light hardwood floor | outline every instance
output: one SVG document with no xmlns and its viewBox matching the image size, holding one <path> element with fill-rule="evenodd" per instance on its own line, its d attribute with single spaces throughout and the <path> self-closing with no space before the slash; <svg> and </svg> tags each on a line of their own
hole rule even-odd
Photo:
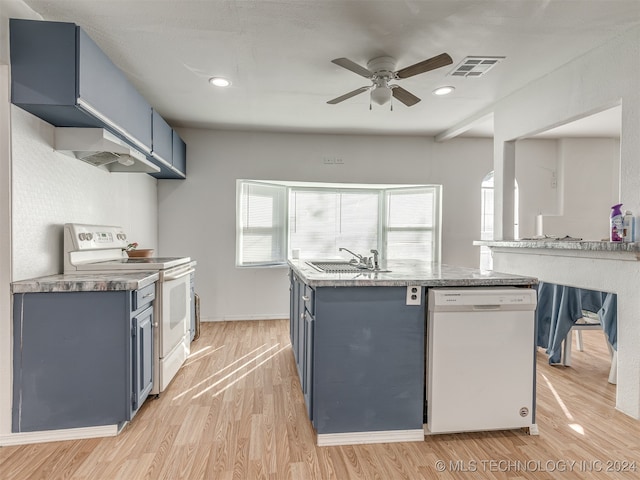
<svg viewBox="0 0 640 480">
<path fill-rule="evenodd" d="M 640 479 L 640 423 L 615 410 L 615 386 L 607 383 L 609 362 L 602 331 L 584 331 L 585 352 L 573 351 L 573 367 L 550 367 L 543 352 L 538 352 L 537 392 L 539 436 L 530 436 L 520 430 L 431 436 L 420 442 L 334 447 L 315 447 L 313 430 L 307 418 L 288 336 L 288 320 L 266 321 L 203 323 L 201 337 L 192 344 L 192 354 L 168 389 L 158 399 L 148 400 L 131 423 L 117 437 L 0 448 L 0 480 L 48 479 L 125 480 L 149 479 L 268 480 L 331 479 L 543 479 Z"/>
</svg>

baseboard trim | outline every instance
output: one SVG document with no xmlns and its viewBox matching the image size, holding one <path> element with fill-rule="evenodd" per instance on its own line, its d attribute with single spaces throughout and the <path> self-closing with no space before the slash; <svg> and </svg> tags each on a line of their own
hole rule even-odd
<svg viewBox="0 0 640 480">
<path fill-rule="evenodd" d="M 118 432 L 118 425 L 107 425 L 109 426 L 89 427 L 58 430 L 15 433 L 0 435 L 0 446 L 7 446 L 29 444 L 59 441 L 75 440 L 100 437 L 116 436 Z"/>
<path fill-rule="evenodd" d="M 317 434 L 317 446 L 323 446 L 353 445 L 360 444 L 389 443 L 419 441 L 424 441 L 424 433 L 423 429 L 416 429 L 414 430 L 371 431 L 367 432 L 355 432 L 328 434 Z"/>
</svg>

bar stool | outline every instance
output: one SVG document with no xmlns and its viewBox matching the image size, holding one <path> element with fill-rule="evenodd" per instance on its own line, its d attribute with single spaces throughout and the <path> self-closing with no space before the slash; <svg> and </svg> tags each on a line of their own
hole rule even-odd
<svg viewBox="0 0 640 480">
<path fill-rule="evenodd" d="M 583 317 L 577 320 L 569 331 L 563 345 L 562 356 L 562 364 L 566 366 L 571 366 L 571 355 L 573 332 L 576 331 L 576 342 L 578 351 L 584 351 L 584 347 L 582 337 L 582 330 L 602 330 L 611 358 L 611 365 L 608 383 L 617 384 L 617 353 L 610 344 L 604 332 L 603 327 L 597 314 L 595 313 L 582 310 Z"/>
</svg>

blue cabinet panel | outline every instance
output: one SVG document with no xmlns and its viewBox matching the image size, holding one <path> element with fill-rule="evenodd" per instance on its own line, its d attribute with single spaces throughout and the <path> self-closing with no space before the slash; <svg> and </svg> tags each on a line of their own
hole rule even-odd
<svg viewBox="0 0 640 480">
<path fill-rule="evenodd" d="M 346 288 L 315 288 L 315 320 L 311 331 L 313 347 L 311 360 L 313 364 L 312 393 L 313 423 L 318 434 L 353 432 L 421 429 L 423 424 L 424 386 L 424 343 L 425 313 L 424 306 L 406 306 L 406 287 L 350 287 Z"/>
<path fill-rule="evenodd" d="M 148 396 L 152 389 L 153 385 L 153 307 L 149 306 L 147 309 L 133 318 L 132 330 L 134 335 L 132 343 L 133 375 L 133 385 L 132 390 L 133 394 L 132 407 L 132 412 L 136 412 Z"/>
<path fill-rule="evenodd" d="M 129 345 L 131 334 L 125 292 L 65 292 L 61 293 L 34 293 L 14 295 L 14 339 L 13 360 L 14 376 L 13 389 L 12 432 L 22 432 L 118 424 L 130 418 L 130 401 L 129 388 L 131 377 Z"/>
<path fill-rule="evenodd" d="M 173 131 L 169 125 L 156 110 L 153 110 L 152 121 L 152 157 L 168 166 L 172 164 L 173 151 L 172 148 L 172 139 Z"/>
<path fill-rule="evenodd" d="M 290 331 L 293 353 L 308 414 L 318 434 L 422 429 L 424 408 L 424 361 L 425 305 L 406 305 L 406 287 L 309 287 L 291 271 L 290 276 Z"/>
<path fill-rule="evenodd" d="M 186 145 L 174 129 L 172 138 L 173 162 L 173 168 L 185 175 L 186 175 Z"/>
<path fill-rule="evenodd" d="M 161 171 L 151 175 L 160 179 L 182 179 L 186 178 L 186 145 L 184 142 L 174 130 L 171 130 L 171 155 L 168 157 L 169 165 L 151 156 L 150 160 L 159 167 L 160 167 Z"/>
<path fill-rule="evenodd" d="M 127 79 L 121 70 L 117 68 L 97 45 L 82 29 L 78 28 L 78 98 L 80 103 L 86 102 L 93 108 L 97 115 L 102 116 L 105 121 L 136 144 L 140 148 L 147 152 L 151 152 L 151 106 L 137 91 Z"/>
<path fill-rule="evenodd" d="M 76 26 L 70 23 L 50 22 L 10 19 L 10 47 L 12 80 L 11 89 L 11 98 L 13 103 L 27 109 L 29 105 L 50 106 L 74 106 L 77 98 L 76 83 Z"/>
<path fill-rule="evenodd" d="M 154 284 L 137 291 L 62 292 L 14 294 L 13 299 L 13 385 L 12 432 L 28 432 L 110 425 L 122 425 L 133 417 L 152 389 L 153 373 L 153 295 L 148 294 L 156 288 Z"/>
</svg>

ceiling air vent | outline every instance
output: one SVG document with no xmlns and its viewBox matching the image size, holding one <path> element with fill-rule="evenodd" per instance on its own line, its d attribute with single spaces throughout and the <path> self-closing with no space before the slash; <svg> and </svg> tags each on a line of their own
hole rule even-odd
<svg viewBox="0 0 640 480">
<path fill-rule="evenodd" d="M 450 76 L 461 77 L 479 77 L 485 74 L 498 63 L 502 61 L 506 57 L 484 57 L 470 56 L 463 59 L 456 67 L 456 68 L 449 73 Z"/>
</svg>

